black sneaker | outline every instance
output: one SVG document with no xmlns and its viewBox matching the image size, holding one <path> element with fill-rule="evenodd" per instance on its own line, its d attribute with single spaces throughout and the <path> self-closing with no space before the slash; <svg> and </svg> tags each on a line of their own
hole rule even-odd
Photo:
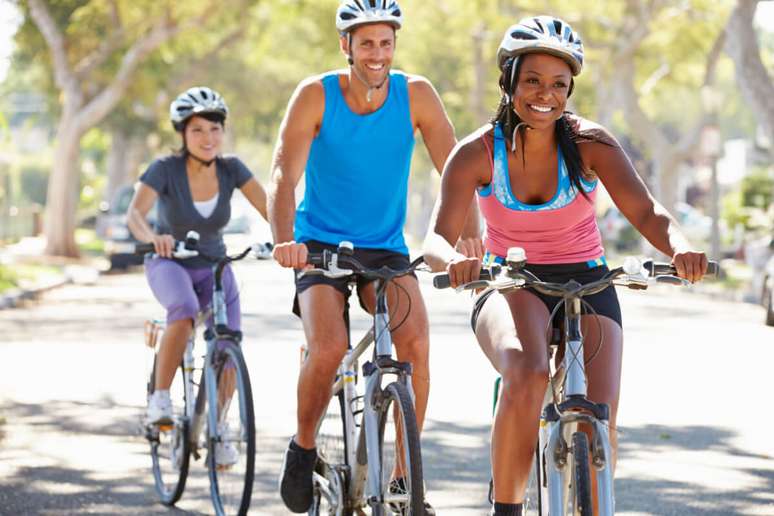
<svg viewBox="0 0 774 516">
<path fill-rule="evenodd" d="M 280 480 L 280 493 L 283 501 L 289 510 L 295 513 L 306 513 L 313 503 L 313 472 L 317 458 L 316 448 L 309 450 L 299 447 L 292 438 L 285 452 Z"/>
<path fill-rule="evenodd" d="M 390 493 L 406 493 L 405 477 L 401 477 L 392 480 L 389 485 L 388 489 Z M 424 503 L 424 512 L 425 516 L 435 516 L 436 513 L 433 507 L 425 500 Z M 395 504 L 390 503 L 390 508 L 394 515 L 405 515 L 407 512 Z"/>
</svg>

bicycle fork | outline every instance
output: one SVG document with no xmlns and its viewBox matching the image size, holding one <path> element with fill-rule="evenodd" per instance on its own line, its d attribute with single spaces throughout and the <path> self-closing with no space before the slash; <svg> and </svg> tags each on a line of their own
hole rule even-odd
<svg viewBox="0 0 774 516">
<path fill-rule="evenodd" d="M 568 486 L 573 473 L 568 466 L 568 457 L 572 452 L 567 442 L 572 442 L 572 436 L 578 429 L 578 423 L 586 423 L 592 427 L 591 450 L 591 464 L 596 469 L 598 512 L 599 516 L 612 516 L 614 512 L 614 502 L 612 472 L 612 449 L 609 438 L 609 407 L 604 404 L 598 404 L 588 400 L 582 335 L 580 325 L 581 303 L 579 298 L 565 299 L 567 323 L 563 364 L 564 377 L 562 402 L 556 405 L 549 398 L 541 417 L 538 447 L 544 463 L 545 478 L 540 487 L 542 495 L 540 500 L 547 500 L 548 504 L 542 504 L 541 515 L 549 515 L 549 507 L 553 509 L 551 513 L 564 514 L 567 506 Z"/>
</svg>

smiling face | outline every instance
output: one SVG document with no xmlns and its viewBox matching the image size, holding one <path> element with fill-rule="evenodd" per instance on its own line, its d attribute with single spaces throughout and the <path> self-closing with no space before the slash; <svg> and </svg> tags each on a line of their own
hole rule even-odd
<svg viewBox="0 0 774 516">
<path fill-rule="evenodd" d="M 184 133 L 184 140 L 187 150 L 198 158 L 204 161 L 208 161 L 214 159 L 220 153 L 222 145 L 224 132 L 224 127 L 222 123 L 212 121 L 200 116 L 194 116 L 187 122 Z"/>
<path fill-rule="evenodd" d="M 392 63 L 395 47 L 395 30 L 392 25 L 384 23 L 367 24 L 352 30 L 351 37 L 343 36 L 341 40 L 341 48 L 345 55 L 351 56 L 353 63 L 352 65 L 359 77 L 370 87 L 379 87 L 386 80 Z"/>
<path fill-rule="evenodd" d="M 525 54 L 521 59 L 521 65 L 513 96 L 513 107 L 520 118 L 534 129 L 547 128 L 552 126 L 561 116 L 566 106 L 572 77 L 570 66 L 562 59 L 548 54 L 540 53 Z"/>
</svg>

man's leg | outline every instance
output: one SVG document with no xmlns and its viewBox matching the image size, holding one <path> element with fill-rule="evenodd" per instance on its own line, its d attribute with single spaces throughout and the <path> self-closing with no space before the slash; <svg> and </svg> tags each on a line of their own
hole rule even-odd
<svg viewBox="0 0 774 516">
<path fill-rule="evenodd" d="M 391 333 L 396 350 L 398 359 L 412 364 L 412 385 L 415 396 L 415 405 L 418 427 L 422 431 L 428 400 L 430 380 L 429 369 L 429 323 L 426 309 L 416 277 L 404 276 L 393 281 L 387 288 L 387 299 L 390 318 Z M 361 291 L 361 299 L 367 310 L 372 314 L 375 310 L 375 283 L 370 283 Z"/>
<path fill-rule="evenodd" d="M 300 371 L 297 392 L 297 432 L 286 450 L 280 483 L 280 493 L 287 507 L 295 513 L 307 512 L 312 503 L 313 493 L 312 476 L 317 456 L 315 446 L 315 429 L 329 402 L 333 383 L 338 366 L 347 350 L 347 334 L 343 315 L 346 301 L 343 293 L 332 286 L 323 284 L 314 284 L 298 294 L 299 307 L 307 342 L 308 355 Z"/>
</svg>

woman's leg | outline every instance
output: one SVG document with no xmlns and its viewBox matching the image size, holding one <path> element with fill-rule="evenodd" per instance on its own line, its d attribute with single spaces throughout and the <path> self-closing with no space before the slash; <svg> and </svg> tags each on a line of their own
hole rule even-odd
<svg viewBox="0 0 774 516">
<path fill-rule="evenodd" d="M 536 446 L 541 407 L 548 381 L 549 370 L 548 349 L 546 334 L 549 313 L 544 303 L 533 294 L 526 291 L 516 291 L 505 296 L 494 293 L 484 304 L 479 314 L 476 325 L 476 335 L 482 349 L 502 378 L 502 384 L 493 426 L 491 456 L 494 487 L 494 501 L 501 503 L 522 503 Z"/>
<path fill-rule="evenodd" d="M 167 312 L 167 325 L 162 338 L 156 361 L 156 390 L 168 390 L 171 384 L 182 357 L 193 327 L 193 322 L 199 309 L 199 304 L 193 286 L 192 278 L 185 268 L 173 261 L 157 258 L 148 262 L 146 266 L 146 276 L 150 287 L 154 295 Z"/>
</svg>

